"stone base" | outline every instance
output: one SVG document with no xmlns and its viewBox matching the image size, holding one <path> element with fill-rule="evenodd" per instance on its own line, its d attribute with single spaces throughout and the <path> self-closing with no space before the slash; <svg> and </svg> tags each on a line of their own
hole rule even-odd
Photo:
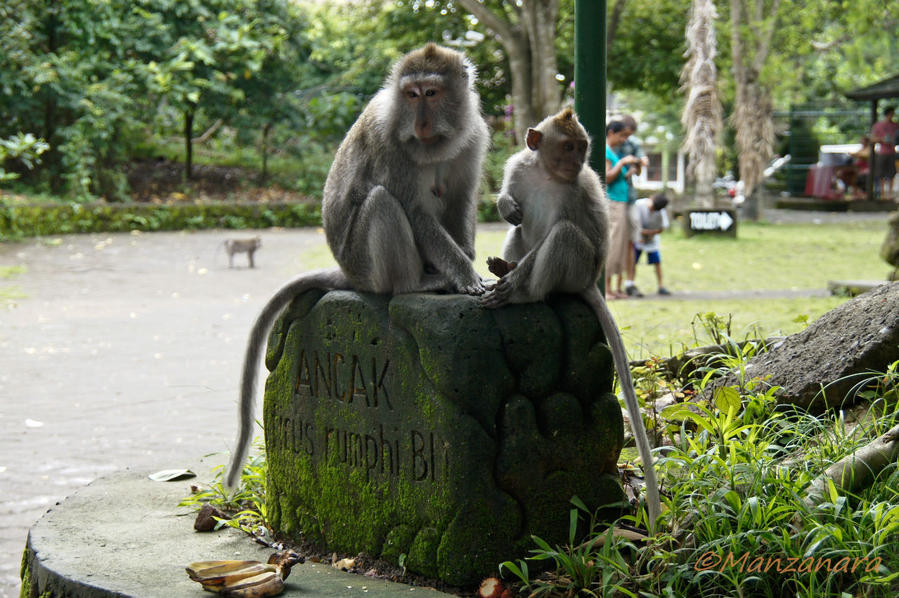
<svg viewBox="0 0 899 598">
<path fill-rule="evenodd" d="M 254 543 L 242 532 L 229 528 L 207 533 L 194 532 L 193 527 L 196 513 L 191 509 L 177 506 L 190 492 L 193 481 L 160 483 L 149 480 L 146 473 L 122 472 L 93 482 L 50 510 L 30 530 L 22 564 L 22 598 L 119 598 L 130 596 L 145 598 L 210 597 L 199 584 L 190 580 L 184 568 L 192 562 L 207 560 L 256 560 L 265 562 L 274 551 Z M 327 598 L 365 593 L 365 598 L 399 598 L 410 595 L 411 586 L 351 574 L 335 569 L 328 564 L 305 563 L 293 567 L 282 597 Z M 428 598 L 452 598 L 449 594 L 427 590 Z"/>
<path fill-rule="evenodd" d="M 568 542 L 570 499 L 576 495 L 592 509 L 622 501 L 616 464 L 623 440 L 623 424 L 617 400 L 612 392 L 613 363 L 593 312 L 577 297 L 556 295 L 547 303 L 511 306 L 493 311 L 481 308 L 476 298 L 454 295 L 406 295 L 393 298 L 342 291 L 312 291 L 296 299 L 273 330 L 266 362 L 272 372 L 266 383 L 264 416 L 269 473 L 268 510 L 275 529 L 289 536 L 309 540 L 330 550 L 366 553 L 404 564 L 409 570 L 456 584 L 471 584 L 495 572 L 500 561 L 526 556 L 533 533 L 552 543 Z"/>
</svg>

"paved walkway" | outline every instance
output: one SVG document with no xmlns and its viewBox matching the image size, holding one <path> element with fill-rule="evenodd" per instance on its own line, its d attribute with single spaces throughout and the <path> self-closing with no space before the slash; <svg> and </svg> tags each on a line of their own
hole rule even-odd
<svg viewBox="0 0 899 598">
<path fill-rule="evenodd" d="M 237 385 L 246 335 L 257 312 L 278 286 L 309 267 L 301 261 L 304 254 L 327 255 L 322 233 L 316 229 L 227 232 L 83 235 L 0 244 L 0 265 L 23 265 L 28 271 L 11 280 L 0 280 L 0 289 L 16 285 L 25 296 L 6 309 L 0 299 L 0 598 L 18 596 L 19 565 L 28 529 L 50 506 L 97 477 L 120 469 L 149 470 L 199 466 L 200 456 L 229 449 L 235 433 Z M 255 269 L 229 268 L 221 244 L 225 238 L 259 234 L 263 240 Z M 779 214 L 780 218 L 821 219 L 887 218 L 886 214 Z M 504 225 L 493 224 L 483 229 L 503 229 Z M 245 264 L 244 256 L 235 256 L 236 263 Z"/>
<path fill-rule="evenodd" d="M 307 250 L 323 246 L 323 235 L 315 230 L 260 231 L 264 245 L 257 255 L 258 269 L 229 269 L 220 243 L 230 236 L 245 236 L 249 233 L 215 232 L 65 236 L 57 246 L 38 240 L 0 244 L 0 265 L 24 265 L 28 271 L 12 280 L 0 281 L 0 288 L 16 285 L 25 296 L 10 309 L 0 308 L 0 540 L 0 597 L 18 596 L 19 565 L 28 529 L 50 506 L 97 477 L 120 469 L 151 470 L 196 466 L 200 456 L 229 449 L 235 433 L 238 378 L 246 335 L 257 312 L 278 286 L 307 267 L 298 259 Z M 235 262 L 245 263 L 245 256 L 235 256 Z"/>
</svg>

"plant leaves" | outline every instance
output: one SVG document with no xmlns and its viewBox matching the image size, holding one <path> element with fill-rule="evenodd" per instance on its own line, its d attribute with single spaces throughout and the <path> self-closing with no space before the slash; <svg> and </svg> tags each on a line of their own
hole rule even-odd
<svg viewBox="0 0 899 598">
<path fill-rule="evenodd" d="M 717 408 L 724 414 L 730 413 L 731 411 L 735 412 L 740 408 L 741 401 L 739 392 L 734 387 L 720 387 L 715 390 L 714 395 L 714 402 Z"/>
</svg>

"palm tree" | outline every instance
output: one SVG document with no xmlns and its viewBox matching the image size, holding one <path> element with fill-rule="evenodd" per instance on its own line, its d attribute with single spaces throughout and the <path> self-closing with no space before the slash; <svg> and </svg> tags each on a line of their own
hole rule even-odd
<svg viewBox="0 0 899 598">
<path fill-rule="evenodd" d="M 681 88 L 687 95 L 682 120 L 686 133 L 683 145 L 689 159 L 687 175 L 695 182 L 695 200 L 698 207 L 710 208 L 714 206 L 713 184 L 716 176 L 715 153 L 723 126 L 722 109 L 717 87 L 717 70 L 715 64 L 717 49 L 715 26 L 717 11 L 713 0 L 693 0 L 686 32 L 687 50 L 685 54 L 688 58 L 681 74 Z"/>
</svg>

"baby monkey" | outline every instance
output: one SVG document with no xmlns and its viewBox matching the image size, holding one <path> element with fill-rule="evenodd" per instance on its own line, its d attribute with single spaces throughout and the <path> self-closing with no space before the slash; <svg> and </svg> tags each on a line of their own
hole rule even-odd
<svg viewBox="0 0 899 598">
<path fill-rule="evenodd" d="M 255 268 L 254 257 L 255 251 L 262 246 L 262 241 L 260 236 L 246 239 L 228 239 L 224 241 L 224 247 L 229 259 L 229 268 L 234 268 L 233 257 L 235 253 L 246 253 L 248 257 L 249 268 Z"/>
<path fill-rule="evenodd" d="M 645 476 L 650 531 L 653 531 L 660 509 L 659 496 L 652 457 L 621 336 L 597 284 L 602 272 L 608 250 L 609 226 L 605 193 L 597 173 L 586 164 L 590 154 L 590 141 L 586 131 L 569 107 L 528 130 L 526 138 L 527 147 L 511 157 L 505 165 L 503 184 L 497 202 L 500 215 L 514 226 L 508 233 L 502 250 L 504 258 L 488 257 L 488 266 L 491 272 L 500 278 L 496 286 L 482 297 L 482 305 L 492 309 L 506 304 L 541 301 L 551 292 L 579 293 L 597 316 L 611 350 L 620 381 Z"/>
</svg>

